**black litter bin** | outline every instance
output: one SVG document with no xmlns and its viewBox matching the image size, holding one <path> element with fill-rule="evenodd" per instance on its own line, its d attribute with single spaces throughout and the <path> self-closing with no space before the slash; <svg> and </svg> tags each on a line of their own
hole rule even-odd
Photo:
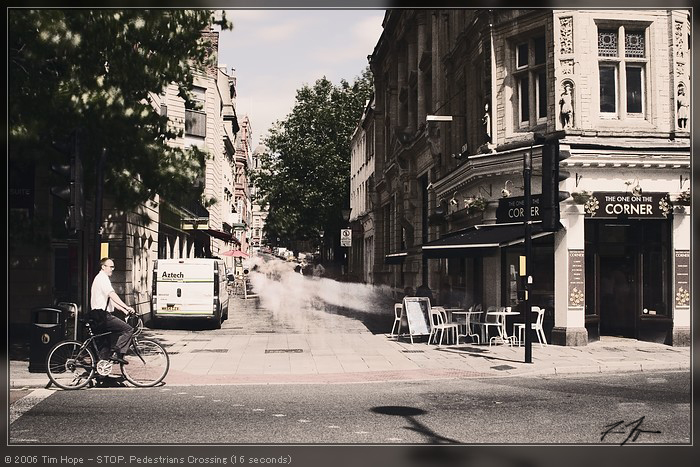
<svg viewBox="0 0 700 467">
<path fill-rule="evenodd" d="M 29 372 L 46 372 L 46 360 L 51 349 L 59 342 L 66 339 L 67 321 L 69 314 L 66 310 L 55 307 L 40 307 L 32 310 L 32 328 L 30 344 L 30 353 Z"/>
</svg>

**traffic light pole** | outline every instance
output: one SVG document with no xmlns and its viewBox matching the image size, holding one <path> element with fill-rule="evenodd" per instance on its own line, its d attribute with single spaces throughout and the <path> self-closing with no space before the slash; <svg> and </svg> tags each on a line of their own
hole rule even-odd
<svg viewBox="0 0 700 467">
<path fill-rule="evenodd" d="M 532 363 L 531 317 L 530 292 L 532 280 L 531 271 L 532 244 L 531 195 L 532 152 L 532 151 L 531 149 L 524 154 L 523 168 L 524 188 L 524 216 L 525 234 L 524 238 L 525 246 L 525 265 L 524 284 L 525 298 L 524 302 L 525 308 L 524 312 L 525 316 L 524 329 L 525 351 L 525 363 Z"/>
<path fill-rule="evenodd" d="M 94 237 L 95 242 L 94 249 L 93 263 L 95 272 L 100 271 L 99 262 L 101 259 L 102 221 L 103 194 L 104 174 L 104 167 L 107 153 L 107 149 L 103 147 L 98 163 L 97 168 L 95 206 Z"/>
</svg>

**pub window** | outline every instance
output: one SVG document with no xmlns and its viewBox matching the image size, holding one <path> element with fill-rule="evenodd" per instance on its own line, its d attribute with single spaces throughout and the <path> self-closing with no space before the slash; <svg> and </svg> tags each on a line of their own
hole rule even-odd
<svg viewBox="0 0 700 467">
<path fill-rule="evenodd" d="M 648 57 L 646 51 L 646 30 L 625 26 L 620 26 L 616 28 L 598 28 L 598 57 L 600 113 L 604 116 L 615 118 L 636 117 L 643 117 L 645 113 L 645 74 Z"/>
<path fill-rule="evenodd" d="M 547 49 L 544 35 L 531 36 L 526 42 L 517 44 L 515 48 L 515 69 L 514 73 L 517 111 L 517 127 L 524 129 L 546 122 L 547 114 L 547 90 L 546 63 Z"/>
</svg>

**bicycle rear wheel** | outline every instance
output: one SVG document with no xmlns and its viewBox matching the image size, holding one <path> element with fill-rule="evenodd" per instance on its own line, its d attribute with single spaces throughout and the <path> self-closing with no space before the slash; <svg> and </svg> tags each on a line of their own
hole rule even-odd
<svg viewBox="0 0 700 467">
<path fill-rule="evenodd" d="M 47 358 L 47 374 L 51 382 L 63 389 L 70 390 L 84 388 L 92 379 L 95 372 L 95 365 L 96 359 L 93 352 L 88 348 L 82 348 L 82 343 L 75 341 L 65 341 L 57 344 L 50 352 Z"/>
<path fill-rule="evenodd" d="M 129 362 L 127 365 L 122 364 L 121 369 L 124 376 L 129 382 L 139 387 L 149 387 L 154 386 L 162 381 L 165 377 L 169 369 L 169 356 L 163 347 L 158 342 L 142 339 L 134 338 L 133 342 L 124 358 Z"/>
</svg>

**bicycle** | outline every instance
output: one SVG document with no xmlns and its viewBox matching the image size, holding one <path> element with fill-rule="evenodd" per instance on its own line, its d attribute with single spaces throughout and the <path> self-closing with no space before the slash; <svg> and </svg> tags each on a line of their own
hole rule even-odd
<svg viewBox="0 0 700 467">
<path fill-rule="evenodd" d="M 74 390 L 83 388 L 92 382 L 97 375 L 108 376 L 112 373 L 115 362 L 107 359 L 98 359 L 100 352 L 97 339 L 114 333 L 114 331 L 94 334 L 90 320 L 79 318 L 79 322 L 83 324 L 88 337 L 84 341 L 70 340 L 62 341 L 55 345 L 49 353 L 47 359 L 47 374 L 51 382 L 60 388 L 68 390 Z M 140 337 L 143 325 L 140 316 L 138 320 L 132 319 L 133 324 L 129 323 L 136 329 L 124 358 L 129 364 L 120 364 L 121 373 L 128 382 L 138 387 L 151 387 L 160 383 L 167 375 L 169 368 L 169 357 L 166 351 L 159 343 Z"/>
</svg>

